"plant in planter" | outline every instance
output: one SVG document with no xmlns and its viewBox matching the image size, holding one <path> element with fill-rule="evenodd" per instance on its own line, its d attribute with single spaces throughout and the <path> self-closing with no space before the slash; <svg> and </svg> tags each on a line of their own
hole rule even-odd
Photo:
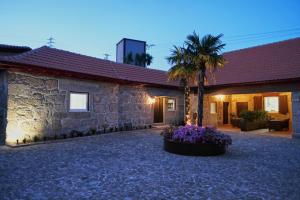
<svg viewBox="0 0 300 200">
<path fill-rule="evenodd" d="M 103 131 L 103 133 L 106 133 L 106 129 L 108 128 L 108 124 L 104 124 L 102 125 Z"/>
<path fill-rule="evenodd" d="M 70 137 L 72 138 L 76 136 L 76 131 L 74 130 L 73 129 L 70 133 Z"/>
<path fill-rule="evenodd" d="M 262 111 L 242 111 L 240 115 L 242 119 L 241 119 L 240 123 L 240 127 L 242 131 L 248 131 L 260 129 L 269 127 L 268 126 L 268 122 L 270 119 L 270 115 L 269 117 L 268 112 L 264 111 L 260 110 Z"/>
<path fill-rule="evenodd" d="M 84 135 L 82 131 L 76 131 L 78 137 L 82 137 Z"/>
<path fill-rule="evenodd" d="M 38 136 L 35 135 L 33 138 L 34 143 L 35 142 L 38 142 L 40 140 Z"/>
<path fill-rule="evenodd" d="M 96 129 L 95 128 L 91 128 L 89 131 L 91 135 L 95 135 L 96 133 Z"/>
<path fill-rule="evenodd" d="M 232 140 L 230 136 L 222 133 L 218 131 L 212 127 L 202 127 L 191 125 L 185 125 L 187 126 L 174 127 L 172 126 L 165 129 L 162 133 L 164 137 L 164 149 L 169 152 L 178 154 L 187 155 L 201 155 L 203 156 L 224 154 L 228 146 L 232 144 Z"/>
</svg>

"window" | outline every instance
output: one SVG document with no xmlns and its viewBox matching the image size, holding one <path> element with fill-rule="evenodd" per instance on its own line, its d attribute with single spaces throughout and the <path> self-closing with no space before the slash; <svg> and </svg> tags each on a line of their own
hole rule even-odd
<svg viewBox="0 0 300 200">
<path fill-rule="evenodd" d="M 216 112 L 217 107 L 216 109 L 217 105 L 216 107 L 216 102 L 212 102 L 211 104 L 210 102 L 210 112 L 211 114 L 215 114 L 217 111 Z"/>
<path fill-rule="evenodd" d="M 272 113 L 278 113 L 279 111 L 279 98 L 277 96 L 273 96 L 271 97 L 264 97 L 264 105 L 265 111 Z"/>
<path fill-rule="evenodd" d="M 168 111 L 175 111 L 175 99 L 168 99 L 167 102 L 167 107 Z"/>
<path fill-rule="evenodd" d="M 70 111 L 76 111 L 80 112 L 81 111 L 88 111 L 88 93 L 79 93 L 71 92 L 70 95 Z"/>
</svg>

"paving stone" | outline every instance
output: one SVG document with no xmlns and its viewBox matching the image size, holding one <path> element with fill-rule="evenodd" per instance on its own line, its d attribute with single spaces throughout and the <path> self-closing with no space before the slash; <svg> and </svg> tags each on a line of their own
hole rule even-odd
<svg viewBox="0 0 300 200">
<path fill-rule="evenodd" d="M 207 157 L 183 156 L 167 153 L 162 148 L 162 138 L 156 130 L 148 129 L 128 132 L 113 133 L 72 139 L 71 141 L 37 145 L 19 148 L 0 147 L 0 200 L 13 199 L 113 199 L 234 199 L 300 199 L 300 140 L 296 140 L 262 135 L 240 134 L 232 134 L 233 144 L 224 156 Z"/>
</svg>

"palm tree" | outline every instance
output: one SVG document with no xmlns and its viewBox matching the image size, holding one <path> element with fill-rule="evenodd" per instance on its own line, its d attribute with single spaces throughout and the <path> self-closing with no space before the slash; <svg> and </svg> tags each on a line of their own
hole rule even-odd
<svg viewBox="0 0 300 200">
<path fill-rule="evenodd" d="M 169 80 L 179 80 L 184 89 L 185 110 L 184 112 L 185 114 L 185 122 L 189 122 L 190 118 L 189 119 L 190 109 L 190 98 L 189 100 L 190 90 L 189 83 L 190 81 L 195 79 L 195 75 L 196 75 L 194 70 L 189 62 L 190 62 L 188 55 L 185 48 L 181 47 L 173 46 L 173 49 L 171 50 L 171 54 L 167 59 L 169 63 L 173 65 L 169 70 L 168 73 Z"/>
<path fill-rule="evenodd" d="M 134 57 L 132 52 L 131 52 L 126 55 L 124 59 L 124 63 L 129 64 L 133 64 L 133 63 L 138 66 L 148 66 L 152 63 L 153 59 L 153 58 L 150 54 L 146 53 L 137 54 L 136 53 Z"/>
<path fill-rule="evenodd" d="M 140 54 L 136 54 L 135 57 L 135 65 L 142 66 L 149 66 L 152 62 L 153 58 L 150 54 L 146 53 L 142 53 Z"/>
<path fill-rule="evenodd" d="M 187 36 L 187 39 L 185 43 L 187 46 L 187 53 L 191 60 L 194 70 L 198 73 L 197 78 L 198 84 L 197 82 L 198 88 L 198 106 L 197 113 L 198 111 L 197 124 L 198 126 L 202 126 L 203 112 L 204 87 L 204 81 L 206 77 L 206 71 L 209 70 L 212 72 L 219 67 L 223 67 L 225 63 L 225 60 L 221 52 L 225 45 L 220 39 L 224 35 L 222 34 L 215 36 L 209 34 L 200 39 L 198 35 L 194 32 L 193 34 Z"/>
<path fill-rule="evenodd" d="M 132 64 L 133 62 L 134 61 L 132 52 L 128 53 L 126 57 L 124 59 L 124 63 L 128 64 Z"/>
</svg>

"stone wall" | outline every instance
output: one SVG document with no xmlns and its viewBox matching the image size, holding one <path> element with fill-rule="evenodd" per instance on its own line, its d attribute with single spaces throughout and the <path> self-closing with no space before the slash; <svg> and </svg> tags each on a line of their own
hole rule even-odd
<svg viewBox="0 0 300 200">
<path fill-rule="evenodd" d="M 204 104 L 203 121 L 203 125 L 206 125 L 219 126 L 223 124 L 223 102 L 229 102 L 229 114 L 228 119 L 230 124 L 230 114 L 235 115 L 236 115 L 237 112 L 236 105 L 237 102 L 248 102 L 248 109 L 252 111 L 253 109 L 254 111 L 254 96 L 261 96 L 264 94 L 260 93 L 255 93 L 257 94 L 243 94 L 221 95 L 205 95 L 204 98 Z M 294 118 L 292 110 L 292 101 L 291 92 L 279 92 L 278 95 L 285 95 L 287 96 L 288 104 L 288 113 L 285 117 L 290 119 L 289 123 L 290 130 L 292 130 L 292 123 Z M 191 103 L 191 114 L 192 114 L 197 112 L 197 95 L 193 93 L 190 97 Z M 210 103 L 213 103 L 214 101 L 217 105 L 217 113 L 210 113 Z M 274 113 L 273 113 L 268 114 L 272 117 L 277 118 L 283 117 L 285 115 Z"/>
<path fill-rule="evenodd" d="M 10 73 L 8 75 L 8 111 L 7 142 L 16 142 L 16 139 L 22 140 L 24 138 L 33 139 L 34 136 L 43 137 L 54 137 L 55 135 L 68 134 L 73 130 L 84 131 L 91 129 L 102 130 L 104 126 L 113 127 L 123 126 L 126 123 L 132 123 L 133 126 L 141 126 L 148 125 L 153 123 L 153 105 L 148 103 L 148 98 L 155 96 L 170 96 L 176 98 L 178 103 L 178 110 L 172 114 L 172 118 L 183 119 L 183 110 L 179 110 L 183 107 L 183 93 L 177 90 L 163 89 L 132 85 L 120 85 L 116 83 L 94 81 L 80 80 L 68 78 L 58 78 L 19 73 Z M 70 92 L 87 92 L 89 95 L 89 112 L 69 112 Z"/>
<path fill-rule="evenodd" d="M 166 89 L 164 88 L 154 88 L 148 87 L 147 90 L 148 95 L 151 97 L 157 96 L 164 97 L 164 123 L 168 124 L 179 123 L 183 121 L 184 119 L 184 100 L 183 91 Z M 167 99 L 170 97 L 174 99 L 175 99 L 176 105 L 175 111 L 168 111 L 167 108 Z M 155 105 L 152 105 L 152 109 L 153 111 L 153 106 Z"/>
<path fill-rule="evenodd" d="M 293 137 L 296 138 L 300 138 L 300 91 L 294 91 L 296 92 L 292 92 L 292 102 L 293 118 Z"/>
<path fill-rule="evenodd" d="M 7 85 L 7 72 L 3 70 L 1 71 L 0 69 L 0 145 L 5 144 L 6 134 L 7 116 Z"/>
<path fill-rule="evenodd" d="M 119 100 L 118 107 L 118 123 L 121 124 L 128 123 L 132 123 L 133 126 L 138 126 L 146 124 L 152 124 L 153 122 L 153 112 L 152 105 L 151 105 L 147 103 L 149 96 L 145 87 L 141 86 L 120 85 L 118 95 Z"/>
</svg>

